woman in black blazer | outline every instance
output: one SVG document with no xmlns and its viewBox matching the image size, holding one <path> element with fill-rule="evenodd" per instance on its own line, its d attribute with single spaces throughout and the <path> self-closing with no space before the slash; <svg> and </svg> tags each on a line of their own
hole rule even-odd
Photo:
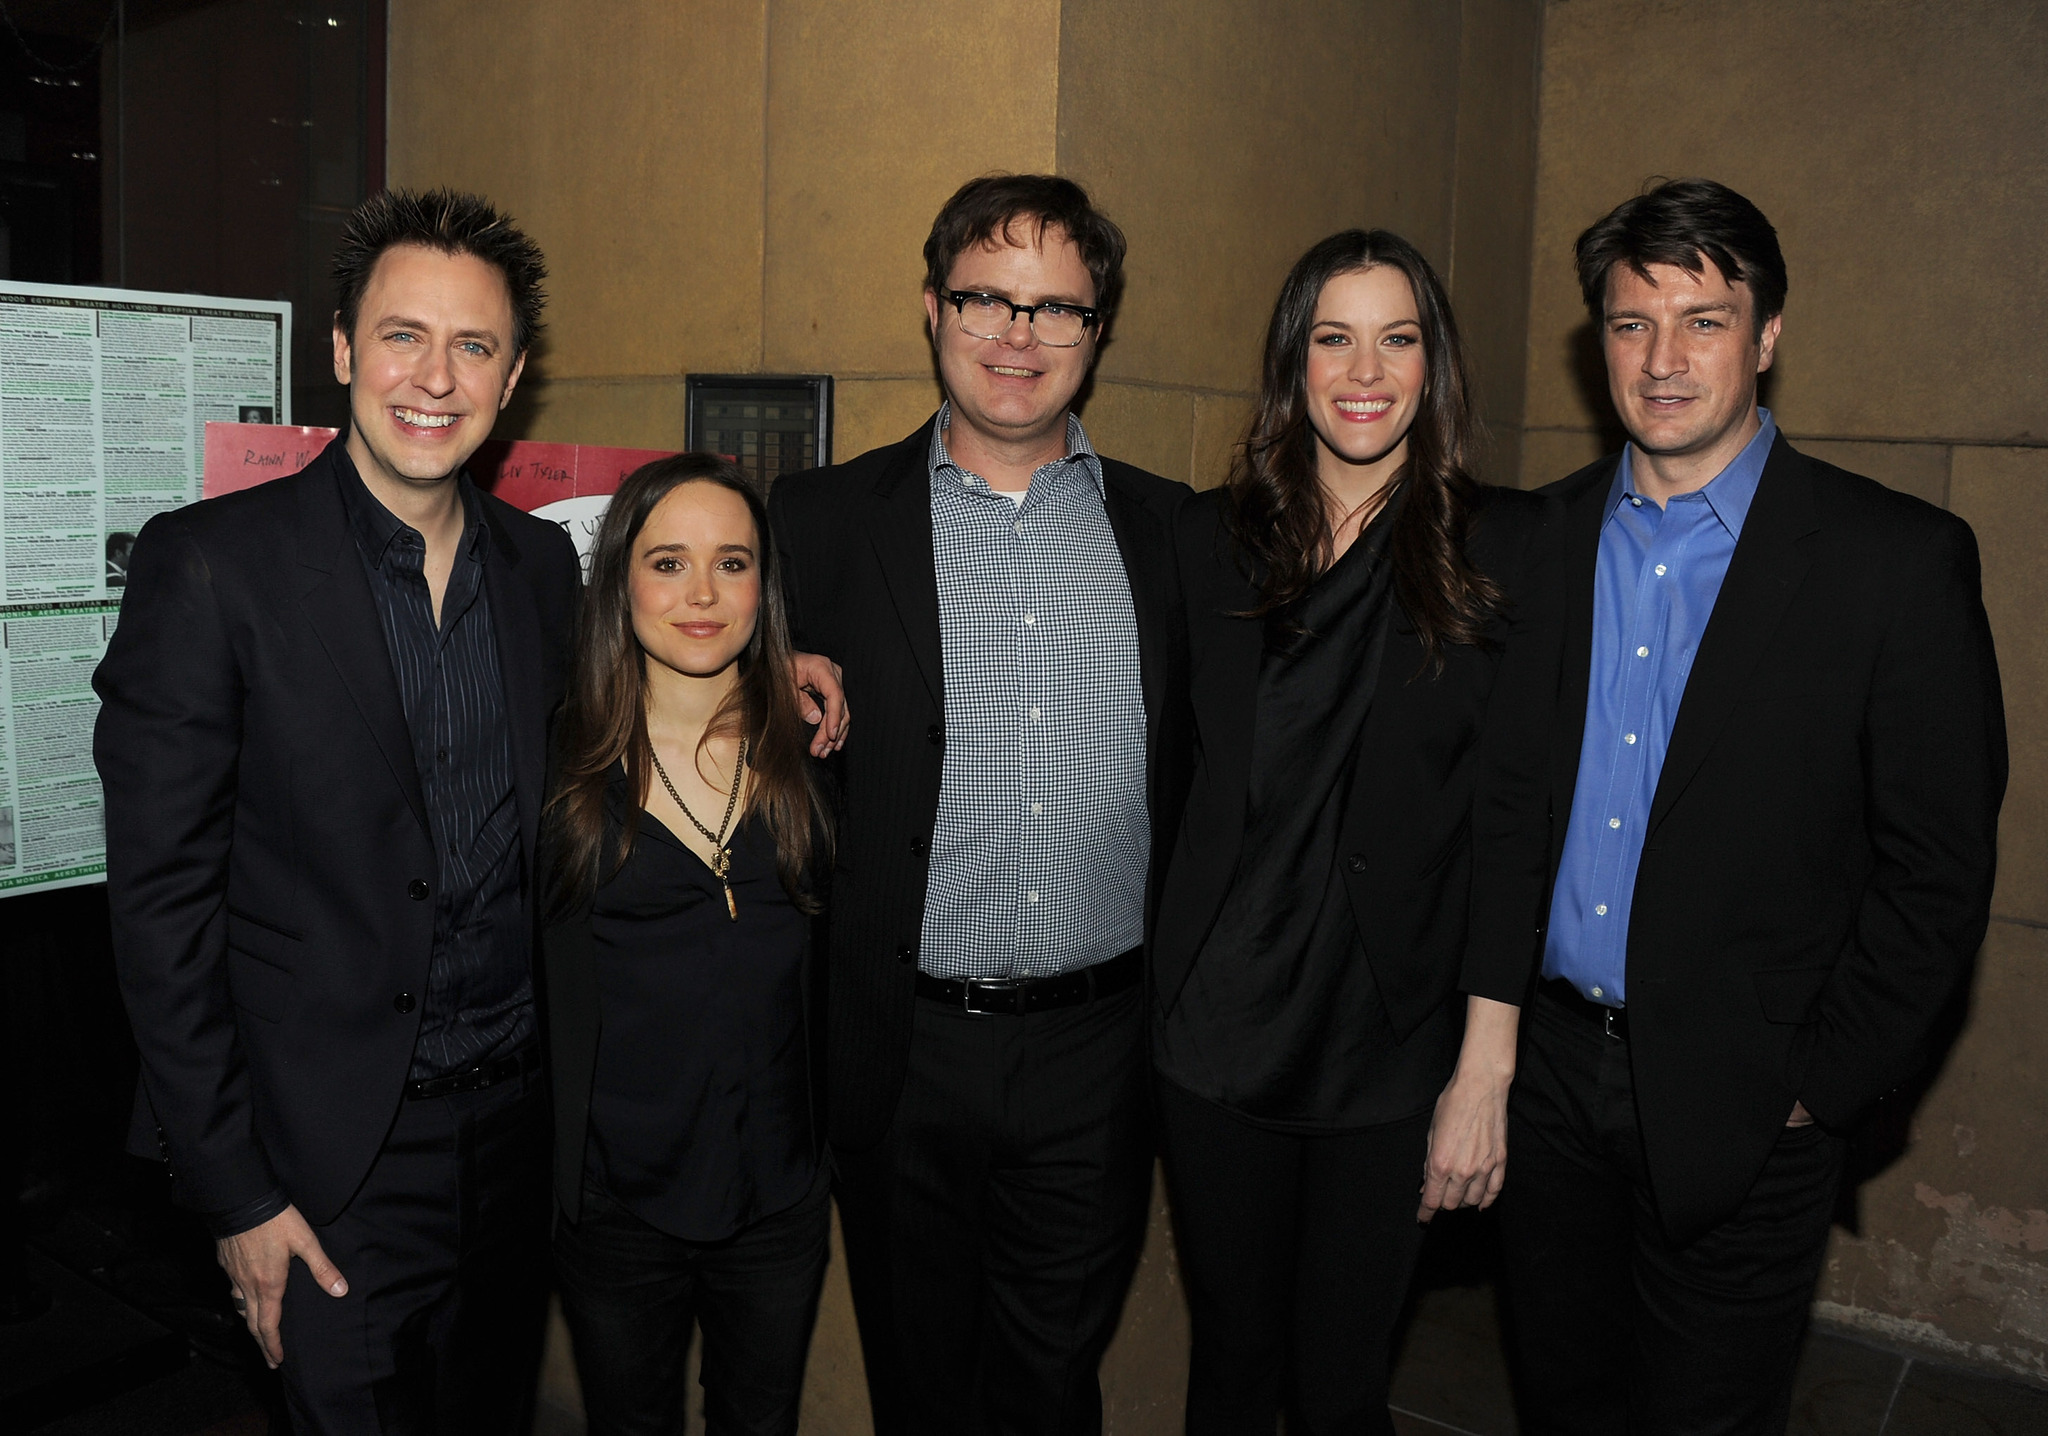
<svg viewBox="0 0 2048 1436">
<path fill-rule="evenodd" d="M 1472 421 L 1455 326 L 1439 280 L 1415 248 L 1387 232 L 1347 231 L 1314 246 L 1287 277 L 1268 332 L 1260 404 L 1226 486 L 1188 504 L 1179 531 L 1197 737 L 1192 789 L 1170 866 L 1155 943 L 1155 1056 L 1168 1174 L 1194 1326 L 1186 1428 L 1191 1433 L 1269 1431 L 1284 1405 L 1290 1432 L 1387 1431 L 1387 1351 L 1428 1217 L 1438 1208 L 1489 1204 L 1503 1181 L 1506 1094 L 1533 945 L 1535 884 L 1516 881 L 1474 893 L 1474 863 L 1540 865 L 1541 684 L 1547 641 L 1525 598 L 1551 501 L 1476 484 L 1464 468 Z"/>
<path fill-rule="evenodd" d="M 596 538 L 574 677 L 562 716 L 541 855 L 551 914 L 542 942 L 556 1119 L 556 1269 L 592 1434 L 681 1430 L 690 1324 L 702 1326 L 706 1427 L 711 1434 L 795 1432 L 803 1369 L 828 1252 L 828 1185 L 814 1085 L 811 930 L 822 896 L 812 876 L 831 870 L 825 804 L 789 683 L 789 639 L 765 509 L 741 470 L 710 455 L 684 454 L 642 467 L 620 485 Z"/>
</svg>

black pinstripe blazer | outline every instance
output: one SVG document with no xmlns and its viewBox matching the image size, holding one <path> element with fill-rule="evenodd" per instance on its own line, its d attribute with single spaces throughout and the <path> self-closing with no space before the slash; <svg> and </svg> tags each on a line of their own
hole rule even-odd
<svg viewBox="0 0 2048 1436">
<path fill-rule="evenodd" d="M 94 679 L 102 701 L 94 752 L 106 795 L 109 899 L 117 969 L 142 1058 L 142 1092 L 130 1150 L 172 1162 L 180 1204 L 205 1212 L 233 1211 L 279 1187 L 314 1224 L 336 1216 L 365 1175 L 397 1110 L 414 1048 L 431 949 L 433 856 L 424 800 L 388 648 L 336 484 L 338 440 L 301 474 L 157 516 L 138 537 L 118 630 Z M 485 574 L 509 720 L 523 853 L 534 853 L 543 788 L 546 718 L 562 695 L 581 580 L 576 555 L 561 528 L 482 495 L 493 550 Z"/>
</svg>

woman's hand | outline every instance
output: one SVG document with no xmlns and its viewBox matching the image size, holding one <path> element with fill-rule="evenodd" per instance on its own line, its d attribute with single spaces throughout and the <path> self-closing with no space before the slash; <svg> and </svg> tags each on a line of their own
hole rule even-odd
<svg viewBox="0 0 2048 1436">
<path fill-rule="evenodd" d="M 843 671 L 839 665 L 823 655 L 798 652 L 792 656 L 792 680 L 796 688 L 801 717 L 818 728 L 809 747 L 812 756 L 823 759 L 843 747 L 850 724 L 850 715 L 843 688 Z"/>
<path fill-rule="evenodd" d="M 1519 1007 L 1474 996 L 1468 998 L 1467 1024 L 1456 1071 L 1437 1102 L 1429 1136 L 1418 1221 L 1427 1223 L 1440 1210 L 1490 1206 L 1503 1187 L 1506 1161 L 1507 1097 L 1514 1073 Z"/>
</svg>

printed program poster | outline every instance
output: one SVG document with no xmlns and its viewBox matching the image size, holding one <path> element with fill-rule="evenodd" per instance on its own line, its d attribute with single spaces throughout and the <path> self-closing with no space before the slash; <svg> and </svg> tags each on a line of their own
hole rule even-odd
<svg viewBox="0 0 2048 1436">
<path fill-rule="evenodd" d="M 150 516 L 199 498 L 206 426 L 211 421 L 289 423 L 290 304 L 0 280 L 0 896 L 101 880 L 104 874 L 104 820 L 90 746 L 98 705 L 89 683 L 115 625 L 134 537 Z"/>
</svg>

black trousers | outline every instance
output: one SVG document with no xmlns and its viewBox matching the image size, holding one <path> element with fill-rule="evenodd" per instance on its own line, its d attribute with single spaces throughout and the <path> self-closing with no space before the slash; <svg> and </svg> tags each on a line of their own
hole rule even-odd
<svg viewBox="0 0 2048 1436">
<path fill-rule="evenodd" d="M 1325 1433 L 1394 1433 L 1387 1407 L 1390 1346 L 1422 1242 L 1423 1229 L 1416 1219 L 1431 1114 L 1364 1130 L 1328 1135 L 1297 1135 L 1261 1128 L 1169 1082 L 1160 1081 L 1159 1106 L 1178 1251 L 1193 1323 L 1185 1425 L 1188 1436 L 1269 1436 L 1284 1408 L 1289 1436 L 1321 1436 Z"/>
<path fill-rule="evenodd" d="M 829 1176 L 823 1165 L 812 1191 L 797 1206 L 765 1217 L 720 1243 L 694 1243 L 661 1232 L 618 1204 L 594 1182 L 586 1187 L 580 1223 L 558 1220 L 554 1241 L 556 1275 L 576 1357 L 590 1436 L 675 1436 L 685 1428 L 686 1364 L 693 1319 L 703 1330 L 702 1383 L 707 1436 L 784 1436 L 797 1430 L 805 1365 L 829 1253 Z"/>
<path fill-rule="evenodd" d="M 973 1436 L 977 1433 L 1092 1436 L 1102 1428 L 1098 1374 L 1142 1241 L 1152 1162 L 1143 992 L 1137 987 L 1078 1006 L 1025 1015 L 975 1015 L 918 999 L 906 1084 L 888 1135 L 873 1149 L 836 1153 L 840 1213 L 878 1436 Z"/>
<path fill-rule="evenodd" d="M 535 1071 L 479 1092 L 401 1103 L 394 1125 L 363 1186 L 340 1216 L 314 1232 L 350 1287 L 339 1300 L 318 1289 L 303 1263 L 293 1262 L 282 1308 L 283 1386 L 295 1430 L 305 1436 L 511 1435 L 530 1421 L 545 1316 L 550 1157 L 545 1076 Z"/>
<path fill-rule="evenodd" d="M 1786 1129 L 1740 1209 L 1699 1239 L 1679 1246 L 1666 1237 L 1649 1188 L 1634 1100 L 1629 1047 L 1538 993 L 1525 1013 L 1523 1049 L 1510 1102 L 1509 1169 L 1499 1209 L 1525 1430 L 1531 1436 L 1780 1436 L 1788 1424 L 1793 1373 L 1824 1249 L 1847 1143 L 1815 1125 Z"/>
</svg>

